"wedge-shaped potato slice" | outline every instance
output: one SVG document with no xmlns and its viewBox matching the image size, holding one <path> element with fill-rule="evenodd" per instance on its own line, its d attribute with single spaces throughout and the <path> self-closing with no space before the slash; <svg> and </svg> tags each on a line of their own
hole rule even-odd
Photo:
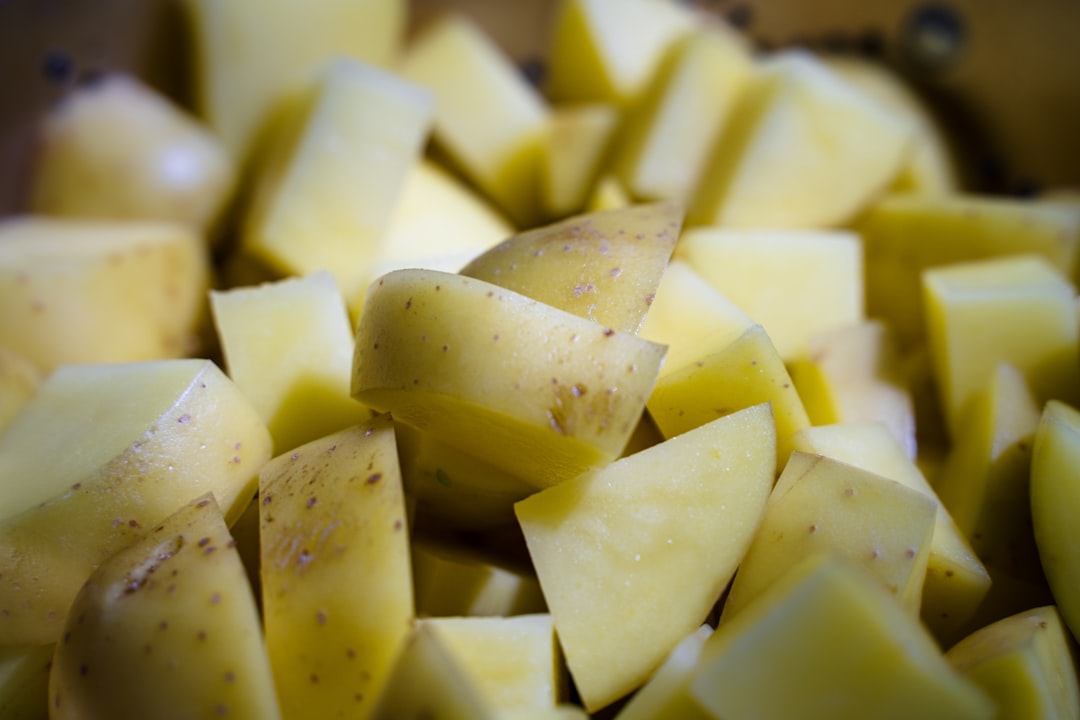
<svg viewBox="0 0 1080 720">
<path fill-rule="evenodd" d="M 196 331 L 204 310 L 209 270 L 203 239 L 192 229 L 181 225 L 150 221 L 75 220 L 29 216 L 0 222 L 0 340 L 0 344 L 30 359 L 44 374 L 66 363 L 142 361 L 183 356 L 197 347 Z"/>
<path fill-rule="evenodd" d="M 680 234 L 683 212 L 681 207 L 671 202 L 635 206 L 572 217 L 554 224 L 520 233 L 480 255 L 461 270 L 460 274 L 486 281 L 612 328 L 630 333 L 637 333 L 651 304 Z"/>
<path fill-rule="evenodd" d="M 210 292 L 211 308 L 229 375 L 271 429 L 277 454 L 371 418 L 371 411 L 350 397 L 351 367 L 354 337 L 342 296 L 332 275 L 322 270 L 304 278 L 291 278 L 255 287 L 243 287 Z"/>
<path fill-rule="evenodd" d="M 794 435 L 793 446 L 800 452 L 822 455 L 896 481 L 930 498 L 937 506 L 921 602 L 921 617 L 943 645 L 950 644 L 959 638 L 967 621 L 973 616 L 991 586 L 991 576 L 967 540 L 969 536 L 956 522 L 917 466 L 907 455 L 885 425 L 879 422 L 870 421 L 818 426 L 805 429 Z"/>
<path fill-rule="evenodd" d="M 707 642 L 690 686 L 693 695 L 713 716 L 731 720 L 755 718 L 785 718 L 789 720 L 833 720 L 837 718 L 988 720 L 994 717 L 995 705 L 976 685 L 953 671 L 926 629 L 889 594 L 862 571 L 840 556 L 819 552 L 800 562 L 745 610 L 720 626 Z"/>
<path fill-rule="evenodd" d="M 430 89 L 436 97 L 433 138 L 464 173 L 520 226 L 530 226 L 538 218 L 538 192 L 539 166 L 549 110 L 542 96 L 532 87 L 504 53 L 474 22 L 462 13 L 451 12 L 438 19 L 414 39 L 397 68 L 403 78 Z"/>
<path fill-rule="evenodd" d="M 385 68 L 394 62 L 404 40 L 407 20 L 406 0 L 318 0 L 297 5 L 289 0 L 261 0 L 221 3 L 210 0 L 184 0 L 193 33 L 195 58 L 195 102 L 201 115 L 238 161 L 246 163 L 267 120 L 284 99 L 304 90 L 328 61 L 344 56 Z"/>
<path fill-rule="evenodd" d="M 380 69 L 342 58 L 324 68 L 310 97 L 298 102 L 291 121 L 283 123 L 274 147 L 259 171 L 251 207 L 245 219 L 242 240 L 243 250 L 284 274 L 306 275 L 321 269 L 333 273 L 345 297 L 353 297 L 371 279 L 370 266 L 383 242 L 384 234 L 409 171 L 420 156 L 432 122 L 433 98 L 426 90 Z"/>
<path fill-rule="evenodd" d="M 791 449 L 790 440 L 793 433 L 809 425 L 808 416 L 782 360 L 764 329 L 711 286 L 683 261 L 675 260 L 670 263 L 641 331 L 641 336 L 669 346 L 668 355 L 648 404 L 649 413 L 664 436 L 671 437 L 738 410 L 765 402 L 771 403 L 776 423 L 778 466 L 785 462 Z"/>
<path fill-rule="evenodd" d="M 419 617 L 501 617 L 545 613 L 547 608 L 538 582 L 534 576 L 495 565 L 442 544 L 413 539 L 411 554 L 416 611 Z"/>
<path fill-rule="evenodd" d="M 689 211 L 689 222 L 746 228 L 831 227 L 850 221 L 893 182 L 910 148 L 912 128 L 874 99 L 830 70 L 824 62 L 805 51 L 788 50 L 760 62 L 759 71 L 746 90 L 714 152 Z"/>
<path fill-rule="evenodd" d="M 188 224 L 200 230 L 209 230 L 231 196 L 236 177 L 235 163 L 215 136 L 166 98 L 131 76 L 115 75 L 94 84 L 75 89 L 46 117 L 31 181 L 30 212 L 44 215 L 83 218 L 162 220 Z"/>
<path fill-rule="evenodd" d="M 1041 412 L 1023 376 L 1008 364 L 1001 364 L 995 370 L 986 386 L 976 394 L 960 427 L 959 434 L 935 481 L 938 495 L 954 517 L 961 532 L 970 539 L 974 550 L 990 569 L 992 576 L 1003 573 L 1040 587 L 1045 582 L 1040 566 L 1032 528 L 1029 483 L 1033 440 L 1039 424 Z M 1026 603 L 1015 612 L 1032 607 Z"/>
<path fill-rule="evenodd" d="M 50 718 L 116 717 L 198 717 L 280 718 L 257 609 L 243 565 L 215 500 L 208 494 L 183 505 L 137 542 L 105 560 L 80 591 L 55 653 L 49 685 Z"/>
<path fill-rule="evenodd" d="M 1035 718 L 1067 718 L 1080 716 L 1080 690 L 1070 636 L 1054 606 L 1042 606 L 1010 616 L 976 631 L 949 649 L 945 656 L 954 669 L 980 686 L 997 705 L 996 719 L 1017 720 Z"/>
<path fill-rule="evenodd" d="M 383 415 L 364 424 L 316 440 L 270 461 L 260 472 L 260 509 L 262 596 L 266 641 L 284 718 L 328 717 L 370 711 L 407 636 L 414 614 L 406 518 L 392 422 Z"/>
<path fill-rule="evenodd" d="M 427 720 L 493 720 L 501 716 L 486 703 L 482 691 L 443 641 L 434 627 L 421 623 L 409 634 L 401 651 L 397 656 L 387 683 L 368 717 L 374 720 L 400 720 L 404 718 L 423 718 Z"/>
<path fill-rule="evenodd" d="M 668 0 L 563 0 L 556 11 L 555 22 L 550 49 L 549 74 L 546 86 L 548 96 L 560 102 L 582 102 L 599 101 L 625 104 L 642 92 L 671 44 L 694 28 L 698 19 L 679 3 Z"/>
<path fill-rule="evenodd" d="M 914 616 L 918 616 L 938 504 L 929 497 L 898 482 L 829 457 L 793 451 L 773 491 L 759 529 L 725 601 L 721 622 L 738 615 L 800 560 L 821 551 L 839 553 L 858 564 L 896 599 L 897 603 Z"/>
<path fill-rule="evenodd" d="M 915 127 L 912 148 L 892 186 L 892 191 L 940 195 L 956 192 L 959 186 L 955 159 L 942 130 L 929 108 L 900 75 L 880 61 L 854 55 L 832 55 L 825 58 L 830 67 L 848 81 L 883 104 L 892 112 L 908 120 Z"/>
<path fill-rule="evenodd" d="M 785 361 L 806 357 L 812 351 L 812 339 L 820 333 L 864 320 L 862 248 L 858 236 L 846 231 L 798 230 L 785 231 L 694 228 L 687 231 L 680 240 L 677 254 L 719 291 L 764 328 Z"/>
<path fill-rule="evenodd" d="M 0 650 L 0 716 L 17 720 L 29 720 L 49 717 L 48 698 L 48 687 L 54 652 L 56 644 L 50 643 L 45 645 L 6 647 Z"/>
<path fill-rule="evenodd" d="M 531 496 L 514 506 L 572 676 L 586 708 L 590 713 L 615 701 L 644 683 L 683 638 L 703 623 L 743 557 L 758 526 L 775 473 L 775 428 L 768 405 L 759 405 L 714 421 L 596 471 Z"/>
<path fill-rule="evenodd" d="M 932 267 L 1005 255 L 1040 254 L 1068 277 L 1075 279 L 1080 247 L 1080 207 L 1073 208 L 1009 198 L 967 195 L 892 194 L 878 201 L 859 217 L 853 227 L 864 240 L 868 314 L 887 320 L 904 348 L 924 339 L 924 311 L 920 287 L 922 271 Z"/>
<path fill-rule="evenodd" d="M 65 366 L 52 373 L 0 441 L 0 610 L 0 641 L 2 645 L 51 642 L 59 637 L 70 603 L 91 572 L 108 557 L 146 534 L 149 529 L 196 495 L 212 491 L 230 523 L 236 520 L 255 492 L 258 469 L 270 458 L 271 440 L 264 423 L 232 382 L 209 360 L 170 360 L 145 363 Z"/>
<path fill-rule="evenodd" d="M 372 285 L 357 333 L 352 392 L 364 404 L 414 426 L 537 487 L 551 486 L 618 457 L 633 431 L 654 384 L 665 348 L 560 310 L 489 283 L 452 274 L 421 270 L 404 270 L 388 274 Z"/>
<path fill-rule="evenodd" d="M 788 363 L 789 371 L 813 425 L 841 423 L 875 421 L 885 424 L 910 458 L 916 458 L 918 450 L 916 405 L 904 363 L 888 326 L 876 319 L 869 319 L 821 332 L 811 337 L 809 353 Z M 936 395 L 931 400 L 936 405 Z"/>
<path fill-rule="evenodd" d="M 1033 526 L 1041 563 L 1057 606 L 1074 637 L 1080 637 L 1080 528 L 1076 521 L 1080 500 L 1080 412 L 1065 403 L 1051 400 L 1044 407 L 1033 450 L 1030 483 L 1030 498 Z"/>
<path fill-rule="evenodd" d="M 679 718 L 683 720 L 708 720 L 712 717 L 689 695 L 689 680 L 707 640 L 714 630 L 709 624 L 704 624 L 680 642 L 646 684 L 639 689 L 616 715 L 617 720 L 662 720 L 666 718 Z"/>
<path fill-rule="evenodd" d="M 605 103 L 585 103 L 554 107 L 551 114 L 541 160 L 540 201 L 543 216 L 549 218 L 561 218 L 583 210 L 603 165 L 620 119 L 620 114 L 614 105 Z"/>
<path fill-rule="evenodd" d="M 948 431 L 954 442 L 960 434 L 967 408 L 977 393 L 988 384 L 1000 362 L 1009 363 L 1025 377 L 1038 403 L 1054 398 L 1070 402 L 1080 398 L 1080 356 L 1077 345 L 1080 336 L 1074 286 L 1045 260 L 1036 256 L 1018 256 L 954 264 L 925 271 L 923 280 L 928 345 Z"/>
<path fill-rule="evenodd" d="M 420 620 L 418 624 L 430 626 L 462 669 L 472 680 L 488 706 L 498 712 L 512 712 L 531 709 L 554 709 L 563 694 L 565 682 L 551 617 L 548 613 L 507 617 L 439 617 Z"/>
<path fill-rule="evenodd" d="M 679 40 L 668 51 L 642 96 L 628 109 L 613 160 L 614 169 L 633 196 L 650 200 L 669 199 L 687 203 L 691 200 L 709 157 L 709 150 L 721 135 L 741 92 L 753 69 L 749 48 L 741 35 L 718 20 L 702 26 Z"/>
<path fill-rule="evenodd" d="M 12 423 L 18 413 L 33 395 L 42 379 L 41 374 L 32 362 L 20 354 L 4 346 L 0 346 L 0 435 Z"/>
</svg>

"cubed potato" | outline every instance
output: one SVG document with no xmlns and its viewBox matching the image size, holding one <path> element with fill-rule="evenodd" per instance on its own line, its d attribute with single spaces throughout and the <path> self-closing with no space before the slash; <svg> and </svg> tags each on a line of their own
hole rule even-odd
<svg viewBox="0 0 1080 720">
<path fill-rule="evenodd" d="M 529 226 L 539 218 L 538 189 L 540 160 L 549 114 L 545 100 L 525 79 L 501 50 L 471 19 L 461 13 L 450 13 L 438 19 L 414 40 L 397 68 L 403 78 L 430 89 L 436 97 L 433 136 L 435 141 L 450 157 L 460 170 L 520 226 Z"/>
<path fill-rule="evenodd" d="M 323 270 L 304 278 L 291 278 L 255 287 L 243 287 L 211 292 L 211 307 L 228 373 L 266 423 L 274 439 L 276 455 L 310 441 L 370 419 L 371 411 L 350 397 L 350 387 L 354 335 L 340 291 L 332 276 Z"/>
<path fill-rule="evenodd" d="M 49 697 L 48 688 L 55 647 L 53 642 L 45 645 L 6 647 L 0 650 L 0 708 L 12 719 L 43 719 L 49 716 Z"/>
<path fill-rule="evenodd" d="M 611 165 L 630 193 L 636 198 L 650 200 L 675 200 L 685 204 L 690 201 L 708 162 L 710 150 L 720 137 L 741 93 L 753 70 L 751 55 L 744 38 L 718 20 L 713 24 L 703 25 L 679 40 L 666 52 L 662 62 L 639 99 L 628 108 Z"/>
<path fill-rule="evenodd" d="M 274 459 L 261 469 L 259 483 L 262 597 L 266 642 L 284 718 L 328 717 L 370 709 L 385 683 L 414 618 L 413 597 L 404 499 L 391 420 L 384 416 L 314 441 Z"/>
<path fill-rule="evenodd" d="M 385 241 L 385 233 L 411 168 L 420 156 L 430 129 L 434 100 L 427 91 L 388 72 L 344 58 L 328 65 L 320 75 L 310 97 L 298 102 L 293 119 L 284 125 L 257 176 L 252 203 L 244 220 L 242 250 L 285 275 L 306 275 L 321 269 L 332 273 L 346 299 L 362 291 L 371 278 L 372 265 Z"/>
<path fill-rule="evenodd" d="M 437 617 L 422 619 L 417 623 L 430 626 L 465 673 L 470 677 L 490 708 L 497 712 L 513 713 L 522 710 L 554 709 L 564 693 L 565 682 L 551 616 L 545 613 L 510 617 Z"/>
<path fill-rule="evenodd" d="M 2 434 L 33 395 L 42 379 L 41 374 L 30 360 L 0 344 L 0 436 Z"/>
<path fill-rule="evenodd" d="M 556 106 L 551 113 L 540 166 L 540 203 L 543 216 L 552 220 L 583 211 L 605 161 L 620 119 L 620 114 L 614 105 L 603 103 L 584 103 L 571 105 Z"/>
<path fill-rule="evenodd" d="M 357 333 L 352 392 L 362 403 L 422 430 L 539 488 L 554 485 L 618 457 L 635 427 L 657 378 L 665 348 L 624 332 L 613 330 L 490 283 L 454 274 L 422 270 L 401 270 L 386 275 L 371 287 Z"/>
<path fill-rule="evenodd" d="M 56 718 L 115 717 L 167 717 L 183 707 L 192 715 L 204 717 L 229 716 L 275 719 L 281 717 L 254 597 L 235 545 L 213 496 L 207 494 L 182 505 L 131 546 L 105 559 L 78 594 L 54 657 L 49 684 L 49 715 Z"/>
<path fill-rule="evenodd" d="M 1037 403 L 1056 397 L 1070 402 L 1080 397 L 1080 368 L 1076 291 L 1070 281 L 1039 256 L 1016 256 L 956 264 L 927 270 L 923 276 L 923 295 L 926 312 L 927 339 L 941 403 L 951 439 L 958 439 L 968 406 L 976 395 L 989 382 L 999 363 L 1007 362 L 1017 369 L 1029 383 Z"/>
<path fill-rule="evenodd" d="M 416 610 L 418 617 L 479 617 L 527 615 L 546 612 L 547 607 L 535 576 L 495 565 L 449 547 L 444 543 L 433 543 L 415 539 L 411 545 L 411 558 Z"/>
<path fill-rule="evenodd" d="M 709 167 L 698 188 L 688 214 L 688 222 L 745 228 L 834 227 L 850 221 L 894 181 L 910 149 L 912 127 L 874 99 L 830 70 L 825 63 L 805 51 L 787 50 L 762 60 L 709 161 Z"/>
<path fill-rule="evenodd" d="M 643 684 L 683 638 L 702 624 L 733 574 L 757 529 L 775 473 L 775 427 L 768 405 L 759 405 L 714 421 L 596 471 L 535 494 L 514 506 L 574 682 L 588 712 L 603 708 Z"/>
<path fill-rule="evenodd" d="M 193 35 L 195 64 L 195 104 L 202 118 L 224 143 L 237 163 L 246 164 L 268 123 L 283 101 L 307 89 L 326 63 L 343 56 L 381 67 L 393 65 L 403 44 L 407 18 L 406 0 L 312 0 L 298 4 L 290 0 L 243 0 L 224 3 L 213 0 L 183 0 Z"/>
<path fill-rule="evenodd" d="M 945 656 L 954 669 L 977 684 L 997 705 L 996 718 L 1003 720 L 1019 720 L 1031 718 L 1064 718 L 1080 716 L 1080 688 L 1077 681 L 1077 668 L 1073 655 L 1073 642 L 1055 606 L 1042 606 L 1018 613 L 979 629 L 949 649 Z"/>
<path fill-rule="evenodd" d="M 669 438 L 735 411 L 764 402 L 770 402 L 776 423 L 778 467 L 783 464 L 791 450 L 791 435 L 810 424 L 808 416 L 781 358 L 764 329 L 711 286 L 683 261 L 674 259 L 669 265 L 641 330 L 640 336 L 668 346 L 668 355 L 647 405 L 649 413 L 664 437 Z"/>
<path fill-rule="evenodd" d="M 609 102 L 623 106 L 635 98 L 649 81 L 668 47 L 695 27 L 697 18 L 682 5 L 671 0 L 562 0 L 557 8 L 549 52 L 549 75 L 545 87 L 546 94 L 554 100 L 562 102 Z"/>
<path fill-rule="evenodd" d="M 271 440 L 265 425 L 237 387 L 208 360 L 170 360 L 141 363 L 68 365 L 50 375 L 0 440 L 0 605 L 0 645 L 44 643 L 59 639 L 72 599 L 95 568 L 114 553 L 143 537 L 159 522 L 197 494 L 212 492 L 230 524 L 236 521 L 255 493 L 258 468 L 270 458 Z"/>
<path fill-rule="evenodd" d="M 935 195 L 906 193 L 888 195 L 872 205 L 852 226 L 863 237 L 868 313 L 889 323 L 903 348 L 919 344 L 924 338 L 924 307 L 920 289 L 923 270 L 938 266 L 1007 255 L 1041 254 L 1070 279 L 1076 279 L 1077 263 L 1080 252 L 1080 207 L 1071 208 L 1010 198 L 970 195 Z"/>
<path fill-rule="evenodd" d="M 832 720 L 839 717 L 854 718 L 953 720 L 989 720 L 995 716 L 995 704 L 974 683 L 953 671 L 927 630 L 888 593 L 844 557 L 819 552 L 797 564 L 746 610 L 720 625 L 707 642 L 690 684 L 693 696 L 714 717 L 736 720 L 755 718 L 785 718 L 789 720 Z"/>
<path fill-rule="evenodd" d="M 763 327 L 786 362 L 811 355 L 814 337 L 821 333 L 857 323 L 864 319 L 862 248 L 858 236 L 848 231 L 802 230 L 781 231 L 761 230 L 738 230 L 711 227 L 689 229 L 680 239 L 676 254 L 713 286 Z"/>
<path fill-rule="evenodd" d="M 843 555 L 869 574 L 913 617 L 918 617 L 938 504 L 924 494 L 885 477 L 829 457 L 796 451 L 792 453 L 772 492 L 761 525 L 741 565 L 724 604 L 721 624 L 751 607 L 766 590 L 802 559 L 823 551 Z"/>
<path fill-rule="evenodd" d="M 713 631 L 712 625 L 704 624 L 680 642 L 646 684 L 642 686 L 618 712 L 615 716 L 617 720 L 662 720 L 666 718 L 679 718 L 683 720 L 708 720 L 712 717 L 689 695 L 689 683 L 691 675 L 698 662 L 706 641 Z"/>
<path fill-rule="evenodd" d="M 958 639 L 991 587 L 991 575 L 967 539 L 971 536 L 950 514 L 950 506 L 942 501 L 914 462 L 884 424 L 876 421 L 862 421 L 819 426 L 805 429 L 794 436 L 793 443 L 796 450 L 826 456 L 896 481 L 927 496 L 936 504 L 936 514 L 920 608 L 921 618 L 942 644 L 946 645 Z"/>
<path fill-rule="evenodd" d="M 237 173 L 234 161 L 214 135 L 168 99 L 131 76 L 112 75 L 97 83 L 76 89 L 46 117 L 31 179 L 30 212 L 43 215 L 82 218 L 161 220 L 187 224 L 202 232 L 210 231 L 231 197 Z"/>
<path fill-rule="evenodd" d="M 209 275 L 207 252 L 201 237 L 189 227 L 152 221 L 114 221 L 58 219 L 27 215 L 0 222 L 0 331 L 0 344 L 30 359 L 44 374 L 63 364 L 138 361 L 181 357 L 198 349 L 197 330 L 204 315 Z"/>
</svg>

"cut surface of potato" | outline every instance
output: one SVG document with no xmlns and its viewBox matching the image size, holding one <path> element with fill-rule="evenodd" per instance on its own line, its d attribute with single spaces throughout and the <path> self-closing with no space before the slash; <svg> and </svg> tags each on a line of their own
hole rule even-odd
<svg viewBox="0 0 1080 720">
<path fill-rule="evenodd" d="M 714 421 L 596 471 L 535 494 L 514 506 L 571 674 L 587 710 L 601 709 L 643 684 L 682 639 L 701 624 L 731 578 L 756 531 L 775 474 L 775 429 L 769 406 L 759 405 Z"/>
</svg>

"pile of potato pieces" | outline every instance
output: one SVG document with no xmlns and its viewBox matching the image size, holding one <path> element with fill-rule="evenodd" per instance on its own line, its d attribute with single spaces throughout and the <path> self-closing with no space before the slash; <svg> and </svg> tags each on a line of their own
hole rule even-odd
<svg viewBox="0 0 1080 720">
<path fill-rule="evenodd" d="M 1080 207 L 1071 197 L 1026 201 L 963 194 L 932 117 L 889 71 L 860 59 L 758 51 L 718 19 L 658 0 L 562 0 L 542 86 L 533 87 L 471 18 L 450 13 L 405 42 L 405 3 L 189 3 L 200 77 L 196 120 L 130 77 L 74 90 L 46 121 L 29 215 L 0 223 L 0 546 L 0 708 L 14 716 L 489 717 L 1080 717 L 1072 634 L 1080 625 L 1073 515 L 1080 458 L 1076 294 Z"/>
</svg>

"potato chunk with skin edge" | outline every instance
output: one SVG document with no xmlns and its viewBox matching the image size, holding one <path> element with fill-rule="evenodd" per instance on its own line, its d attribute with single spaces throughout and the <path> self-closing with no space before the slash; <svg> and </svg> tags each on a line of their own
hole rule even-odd
<svg viewBox="0 0 1080 720">
<path fill-rule="evenodd" d="M 271 460 L 260 472 L 261 579 L 266 642 L 284 718 L 330 717 L 343 713 L 369 712 L 407 635 L 414 613 L 405 510 L 392 423 L 386 415 L 319 439 Z"/>
<path fill-rule="evenodd" d="M 352 392 L 362 403 L 427 432 L 538 487 L 550 486 L 617 457 L 633 431 L 658 372 L 665 347 L 594 323 L 486 282 L 438 271 L 404 270 L 387 274 L 371 287 L 358 328 Z"/>
<path fill-rule="evenodd" d="M 679 237 L 684 209 L 671 202 L 641 205 L 575 216 L 556 223 L 517 234 L 478 256 L 461 270 L 460 274 L 489 282 L 629 334 L 638 331 L 651 304 Z"/>
<path fill-rule="evenodd" d="M 105 561 L 81 590 L 55 653 L 49 688 L 50 716 L 58 720 L 92 717 L 230 717 L 271 719 L 280 717 L 255 602 L 234 542 L 212 497 L 201 496 L 182 507 L 140 541 Z"/>
<path fill-rule="evenodd" d="M 209 360 L 169 360 L 144 363 L 66 366 L 54 372 L 0 440 L 0 475 L 4 507 L 9 515 L 0 521 L 0 609 L 0 644 L 30 644 L 57 640 L 71 601 L 95 567 L 106 558 L 145 535 L 150 528 L 196 494 L 212 491 L 229 522 L 234 522 L 254 495 L 258 467 L 270 458 L 271 440 L 264 423 L 231 381 Z M 34 484 L 11 482 L 32 475 L 38 479 Z"/>
<path fill-rule="evenodd" d="M 758 526 L 775 473 L 775 429 L 769 405 L 763 404 L 719 419 L 596 471 L 530 496 L 514 506 L 574 682 L 589 712 L 606 706 L 642 684 L 685 636 L 702 624 L 745 553 Z"/>
</svg>

